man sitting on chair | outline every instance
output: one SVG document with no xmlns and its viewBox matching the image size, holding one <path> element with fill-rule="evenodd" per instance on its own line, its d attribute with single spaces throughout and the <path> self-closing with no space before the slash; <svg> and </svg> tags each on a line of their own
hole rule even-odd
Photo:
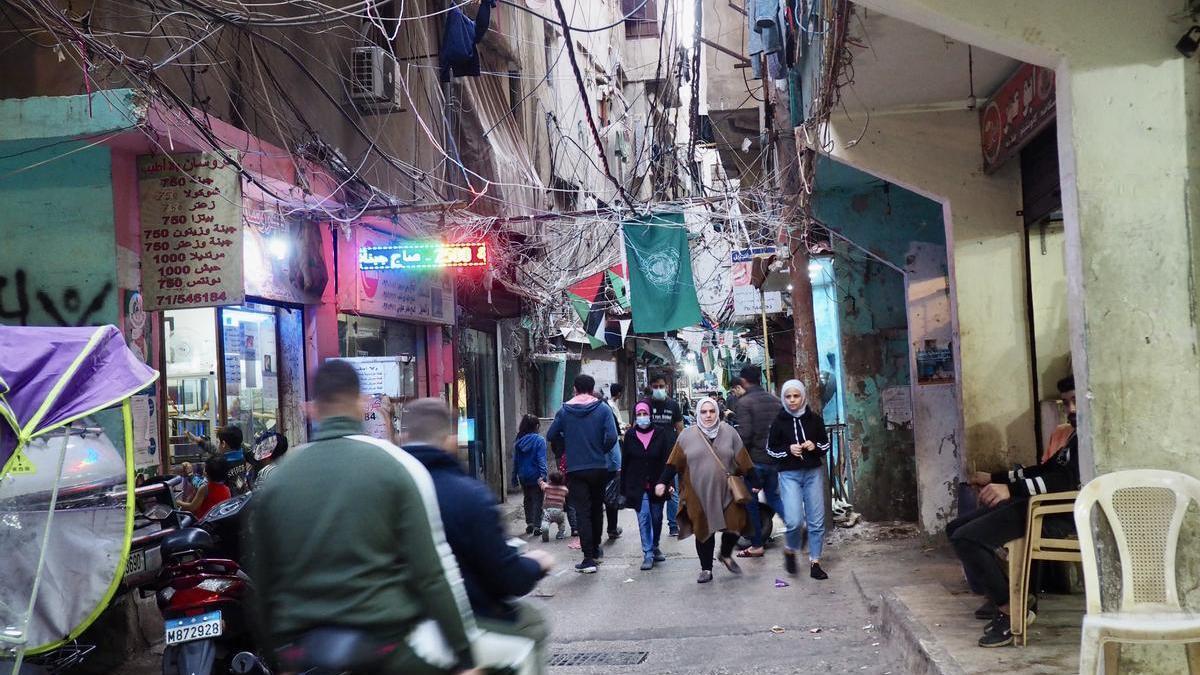
<svg viewBox="0 0 1200 675">
<path fill-rule="evenodd" d="M 995 553 L 996 549 L 1025 535 L 1028 515 L 1028 498 L 1035 494 L 1079 490 L 1078 437 L 1072 433 L 1068 441 L 1052 455 L 1034 467 L 994 473 L 978 472 L 971 475 L 968 483 L 980 488 L 979 498 L 981 506 L 973 512 L 955 519 L 947 526 L 947 534 L 969 578 L 977 580 L 983 588 L 988 601 L 976 611 L 976 618 L 990 620 L 978 644 L 983 647 L 1002 647 L 1013 643 L 1009 610 L 1009 588 L 1005 570 Z M 1058 382 L 1057 386 L 1071 426 L 1076 426 L 1076 399 L 1073 376 Z M 1063 536 L 1075 530 L 1070 514 L 1047 518 L 1044 522 L 1045 531 L 1052 536 Z"/>
</svg>

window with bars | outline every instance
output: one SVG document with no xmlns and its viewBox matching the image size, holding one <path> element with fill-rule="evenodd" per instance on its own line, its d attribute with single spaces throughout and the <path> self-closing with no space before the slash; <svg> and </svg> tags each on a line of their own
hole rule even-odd
<svg viewBox="0 0 1200 675">
<path fill-rule="evenodd" d="M 657 0 L 622 0 L 622 11 L 626 18 L 625 22 L 626 38 L 655 38 L 659 36 Z"/>
</svg>

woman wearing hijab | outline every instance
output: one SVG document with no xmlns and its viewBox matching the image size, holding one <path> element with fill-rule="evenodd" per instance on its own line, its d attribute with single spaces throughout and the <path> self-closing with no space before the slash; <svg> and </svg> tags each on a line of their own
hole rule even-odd
<svg viewBox="0 0 1200 675">
<path fill-rule="evenodd" d="M 825 506 L 822 458 L 830 449 L 822 418 L 807 407 L 807 394 L 805 386 L 799 380 L 789 380 L 780 388 L 783 407 L 770 428 L 767 447 L 768 454 L 778 460 L 780 498 L 784 506 L 785 534 L 784 562 L 786 571 L 794 576 L 797 572 L 796 555 L 802 544 L 801 522 L 807 523 L 811 578 L 821 580 L 829 578 L 820 564 L 825 526 Z"/>
<path fill-rule="evenodd" d="M 622 475 L 622 492 L 626 500 L 626 506 L 637 511 L 643 556 L 642 570 L 651 570 L 656 562 L 666 561 L 658 545 L 661 535 L 665 497 L 656 495 L 654 487 L 665 468 L 665 464 L 675 442 L 673 430 L 654 427 L 649 403 L 644 401 L 638 403 L 635 409 L 635 425 L 628 430 L 625 437 Z"/>
<path fill-rule="evenodd" d="M 655 491 L 656 496 L 663 497 L 676 476 L 680 475 L 683 494 L 678 519 L 680 540 L 694 533 L 701 569 L 697 583 L 711 582 L 716 533 L 721 532 L 719 560 L 731 573 L 740 574 L 741 570 L 733 556 L 733 549 L 742 530 L 746 528 L 748 522 L 744 506 L 736 502 L 728 484 L 727 475 L 753 476 L 753 465 L 741 439 L 736 430 L 720 420 L 719 407 L 711 397 L 699 401 L 697 425 L 684 430 L 679 436 Z"/>
</svg>

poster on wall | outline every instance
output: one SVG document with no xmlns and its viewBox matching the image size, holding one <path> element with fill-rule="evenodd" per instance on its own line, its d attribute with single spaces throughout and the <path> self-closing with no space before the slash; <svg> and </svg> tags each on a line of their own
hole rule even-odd
<svg viewBox="0 0 1200 675">
<path fill-rule="evenodd" d="M 942 342 L 935 340 L 925 340 L 923 349 L 919 350 L 916 356 L 919 385 L 928 385 L 951 384 L 955 382 L 955 371 L 952 345 L 948 342 Z"/>
<path fill-rule="evenodd" d="M 241 179 L 237 168 L 217 153 L 185 153 L 180 154 L 143 156 L 138 159 L 139 198 L 140 202 L 142 289 L 145 309 L 149 311 L 241 303 L 244 299 Z"/>
<path fill-rule="evenodd" d="M 405 367 L 413 361 L 411 356 L 386 356 L 384 357 L 348 357 L 335 359 L 347 362 L 355 369 L 359 377 L 361 390 L 367 395 L 383 395 L 393 397 L 413 396 L 415 392 L 411 382 L 411 367 Z"/>
<path fill-rule="evenodd" d="M 136 290 L 124 289 L 123 294 L 124 322 L 124 333 L 127 344 L 143 362 L 149 362 L 148 337 L 149 328 L 142 294 Z"/>
<path fill-rule="evenodd" d="M 245 292 L 255 297 L 298 304 L 319 304 L 328 281 L 320 223 L 290 215 L 273 200 L 256 198 L 250 194 L 254 189 L 248 185 L 243 199 L 244 275 Z"/>
<path fill-rule="evenodd" d="M 367 434 L 375 438 L 392 441 L 392 404 L 388 396 L 373 395 L 368 400 L 364 413 L 364 427 Z"/>
<path fill-rule="evenodd" d="M 239 396 L 241 389 L 242 379 L 242 357 L 239 347 L 243 344 L 242 328 L 240 324 L 223 326 L 223 330 L 225 385 L 225 391 L 227 396 Z"/>
<path fill-rule="evenodd" d="M 767 256 L 776 254 L 776 247 L 759 247 L 759 248 L 735 250 L 731 252 L 731 267 L 734 304 L 734 312 L 736 316 L 752 316 L 762 314 L 765 301 L 765 311 L 769 314 L 784 312 L 782 293 L 778 291 L 761 292 L 752 285 L 753 260 L 760 255 Z"/>
<path fill-rule="evenodd" d="M 359 270 L 358 255 L 338 255 L 339 295 L 339 310 L 387 318 L 450 325 L 455 324 L 454 281 L 453 272 L 431 269 L 406 270 L 402 269 L 372 270 Z M 364 247 L 379 246 L 389 243 L 393 238 L 359 226 L 351 240 L 355 245 L 349 250 L 357 252 Z"/>
<path fill-rule="evenodd" d="M 134 395 L 130 400 L 132 423 L 135 468 L 153 467 L 160 465 L 160 456 L 158 446 L 158 413 L 154 395 Z"/>
</svg>

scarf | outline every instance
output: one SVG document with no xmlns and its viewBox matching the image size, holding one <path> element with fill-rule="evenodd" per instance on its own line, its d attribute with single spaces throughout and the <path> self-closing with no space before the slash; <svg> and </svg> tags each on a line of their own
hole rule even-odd
<svg viewBox="0 0 1200 675">
<path fill-rule="evenodd" d="M 652 422 L 649 427 L 645 429 L 635 426 L 635 432 L 643 447 L 648 448 L 655 431 L 655 428 Z M 639 402 L 635 408 L 635 418 L 642 413 L 649 416 L 651 411 L 649 405 L 645 402 Z"/>
<path fill-rule="evenodd" d="M 701 431 L 710 441 L 716 438 L 719 432 L 721 426 L 720 413 L 719 415 L 720 408 L 714 399 L 710 397 L 705 397 L 699 401 L 696 408 L 697 414 L 697 425 Z M 717 410 L 718 414 L 714 424 L 710 427 L 704 426 L 700 413 L 706 404 L 710 404 Z"/>
<path fill-rule="evenodd" d="M 780 399 L 783 400 L 787 392 L 792 389 L 798 390 L 801 394 L 802 400 L 798 411 L 793 411 L 787 407 L 786 402 L 783 402 L 783 409 L 790 415 L 795 418 L 800 418 L 804 413 L 807 400 L 807 393 L 806 388 L 802 382 L 798 380 L 793 379 L 785 382 L 782 386 L 780 392 Z"/>
</svg>

